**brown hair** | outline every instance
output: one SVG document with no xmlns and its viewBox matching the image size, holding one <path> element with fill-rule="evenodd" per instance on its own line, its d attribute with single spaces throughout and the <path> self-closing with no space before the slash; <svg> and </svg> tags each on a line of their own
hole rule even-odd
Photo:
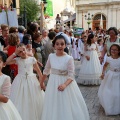
<svg viewBox="0 0 120 120">
<path fill-rule="evenodd" d="M 118 56 L 120 56 L 120 46 L 118 44 L 115 44 L 111 45 L 111 46 L 109 50 L 110 56 L 111 54 L 111 48 L 114 46 L 116 46 L 118 50 L 119 51 Z"/>
<path fill-rule="evenodd" d="M 21 43 L 16 46 L 18 47 L 22 47 L 23 45 L 26 49 L 25 44 Z"/>
<path fill-rule="evenodd" d="M 41 35 L 41 33 L 38 33 L 38 32 L 34 34 L 33 39 L 33 40 L 37 40 Z"/>
<path fill-rule="evenodd" d="M 9 34 L 8 40 L 8 44 L 12 46 L 16 46 L 17 45 L 19 41 L 19 37 L 18 34 L 14 33 L 10 33 L 12 34 Z"/>
<path fill-rule="evenodd" d="M 10 33 L 16 33 L 17 31 L 16 32 L 17 27 L 10 27 L 9 32 Z"/>
<path fill-rule="evenodd" d="M 1 24 L 1 29 L 3 30 L 9 26 L 5 24 Z"/>
</svg>

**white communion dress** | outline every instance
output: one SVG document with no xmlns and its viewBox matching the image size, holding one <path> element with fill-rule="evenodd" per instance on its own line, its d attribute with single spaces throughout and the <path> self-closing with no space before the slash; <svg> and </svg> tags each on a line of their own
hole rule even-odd
<svg viewBox="0 0 120 120">
<path fill-rule="evenodd" d="M 111 57 L 107 57 L 106 62 L 108 62 L 110 66 L 109 69 L 105 75 L 105 76 L 102 82 L 101 83 L 98 93 L 98 95 L 100 103 L 103 107 L 105 111 L 106 115 L 115 115 L 120 114 L 120 56 L 118 59 L 114 59 Z"/>
<path fill-rule="evenodd" d="M 46 90 L 45 95 L 44 107 L 43 108 L 42 119 L 40 120 L 89 120 L 89 116 L 87 108 L 85 102 L 74 78 L 74 62 L 73 57 L 70 56 L 66 54 L 62 56 L 57 56 L 56 53 L 52 54 L 50 54 L 46 65 L 44 70 L 43 74 L 48 75 L 50 74 Z M 67 80 L 68 79 L 72 79 L 73 81 L 66 87 L 64 91 L 60 91 L 58 90 L 58 86 L 65 83 Z"/>
<path fill-rule="evenodd" d="M 85 85 L 99 85 L 101 81 L 100 78 L 102 70 L 101 67 L 100 62 L 98 56 L 97 49 L 97 45 L 95 44 L 91 44 L 91 46 L 87 46 L 87 51 L 85 51 L 84 57 L 81 65 L 79 75 L 77 80 L 77 84 L 78 83 Z M 90 57 L 90 58 L 89 62 L 85 57 L 86 55 Z"/>
<path fill-rule="evenodd" d="M 16 107 L 20 114 L 22 118 L 22 120 L 41 120 L 41 115 L 43 107 L 44 96 L 44 92 L 42 90 L 41 92 L 40 84 L 36 76 L 37 75 L 33 73 L 33 66 L 36 62 L 36 59 L 33 57 L 29 57 L 25 59 L 18 57 L 19 58 L 15 58 L 16 62 L 16 63 L 18 66 L 18 74 L 15 78 L 12 84 L 11 91 L 11 93 L 10 98 Z"/>
<path fill-rule="evenodd" d="M 77 59 L 77 48 L 76 44 L 75 44 L 77 39 L 75 38 L 73 39 L 72 48 L 72 57 L 75 59 Z"/>
<path fill-rule="evenodd" d="M 14 105 L 11 101 L 12 100 L 8 100 L 8 102 L 6 103 L 0 102 L 0 120 L 22 120 L 17 110 Z M 0 94 L 4 95 L 4 96 L 9 98 L 10 92 L 11 83 L 10 82 L 10 77 L 6 75 L 2 74 L 0 77 Z"/>
</svg>

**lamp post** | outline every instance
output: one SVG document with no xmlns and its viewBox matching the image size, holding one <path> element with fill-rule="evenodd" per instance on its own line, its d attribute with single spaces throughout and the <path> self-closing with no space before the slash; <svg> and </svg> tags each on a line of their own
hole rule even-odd
<svg viewBox="0 0 120 120">
<path fill-rule="evenodd" d="M 24 4 L 24 14 L 23 19 L 24 23 L 24 27 L 27 28 L 27 23 L 26 10 L 26 6 Z"/>
<path fill-rule="evenodd" d="M 85 15 L 85 20 L 87 20 L 88 28 L 89 31 L 89 27 L 91 23 L 91 21 L 93 17 L 94 16 L 89 14 L 91 13 L 88 13 L 88 15 Z"/>
<path fill-rule="evenodd" d="M 41 11 L 40 24 L 40 30 L 42 31 L 45 27 L 45 22 L 44 11 L 45 13 L 47 3 L 46 0 L 42 1 L 41 1 L 40 5 L 41 7 Z"/>
</svg>

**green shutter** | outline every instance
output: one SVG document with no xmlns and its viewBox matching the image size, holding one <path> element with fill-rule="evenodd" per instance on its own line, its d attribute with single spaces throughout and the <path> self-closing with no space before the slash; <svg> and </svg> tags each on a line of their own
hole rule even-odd
<svg viewBox="0 0 120 120">
<path fill-rule="evenodd" d="M 53 4 L 52 0 L 47 0 L 47 6 L 45 14 L 50 15 L 48 16 L 53 16 Z"/>
</svg>

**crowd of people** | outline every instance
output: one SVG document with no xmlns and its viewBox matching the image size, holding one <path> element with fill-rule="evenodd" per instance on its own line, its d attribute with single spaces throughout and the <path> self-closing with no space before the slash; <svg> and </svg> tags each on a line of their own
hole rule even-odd
<svg viewBox="0 0 120 120">
<path fill-rule="evenodd" d="M 90 120 L 88 110 L 85 102 L 79 89 L 77 84 L 88 85 L 100 85 L 98 93 L 99 100 L 101 104 L 105 111 L 106 115 L 116 115 L 120 114 L 120 95 L 119 93 L 120 89 L 120 40 L 118 30 L 114 27 L 109 28 L 107 31 L 101 29 L 93 31 L 91 30 L 83 31 L 82 34 L 73 34 L 73 31 L 61 28 L 56 30 L 52 29 L 50 30 L 44 29 L 41 31 L 39 31 L 39 27 L 37 23 L 31 23 L 26 30 L 23 26 L 15 27 L 10 27 L 4 24 L 0 25 L 0 120 L 81 120 Z M 80 70 L 79 75 L 76 81 L 74 77 L 75 71 L 74 64 L 74 60 L 80 61 Z M 47 88 L 44 83 L 44 82 L 48 77 Z"/>
</svg>

